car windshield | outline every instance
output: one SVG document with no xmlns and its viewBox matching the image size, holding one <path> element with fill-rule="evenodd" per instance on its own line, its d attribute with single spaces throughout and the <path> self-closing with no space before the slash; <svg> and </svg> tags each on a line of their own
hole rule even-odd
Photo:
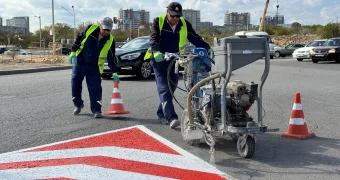
<svg viewBox="0 0 340 180">
<path fill-rule="evenodd" d="M 326 42 L 324 41 L 314 41 L 310 43 L 305 47 L 313 47 L 324 46 L 322 45 Z"/>
<path fill-rule="evenodd" d="M 324 46 L 340 46 L 340 39 L 331 39 L 327 40 L 324 44 Z"/>
<path fill-rule="evenodd" d="M 129 48 L 134 49 L 147 48 L 149 44 L 149 38 L 136 38 L 138 39 L 134 39 L 121 46 L 121 48 Z"/>
</svg>

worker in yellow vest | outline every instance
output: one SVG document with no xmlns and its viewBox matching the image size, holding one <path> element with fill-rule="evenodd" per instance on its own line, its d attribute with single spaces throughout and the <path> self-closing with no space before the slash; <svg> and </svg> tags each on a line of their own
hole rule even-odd
<svg viewBox="0 0 340 180">
<path fill-rule="evenodd" d="M 72 47 L 72 51 L 69 57 L 69 62 L 73 64 L 72 75 L 72 99 L 75 106 L 73 113 L 75 115 L 79 114 L 84 106 L 84 103 L 81 96 L 82 90 L 82 83 L 85 77 L 89 93 L 91 106 L 91 110 L 95 118 L 102 118 L 102 113 L 101 109 L 102 105 L 102 98 L 101 75 L 103 73 L 105 60 L 107 62 L 112 74 L 113 81 L 119 82 L 119 77 L 117 74 L 117 67 L 115 63 L 115 41 L 111 31 L 113 27 L 113 21 L 110 17 L 105 17 L 100 24 L 94 24 L 90 25 L 83 31 L 79 33 Z"/>
<path fill-rule="evenodd" d="M 158 94 L 160 99 L 160 103 L 157 111 L 157 115 L 161 123 L 170 125 L 170 128 L 175 128 L 180 125 L 177 114 L 176 114 L 172 100 L 172 96 L 169 88 L 175 91 L 178 81 L 178 74 L 174 74 L 174 62 L 170 72 L 170 78 L 173 83 L 170 88 L 168 87 L 167 70 L 171 62 L 169 61 L 164 61 L 164 53 L 178 53 L 183 54 L 187 43 L 187 38 L 194 46 L 204 48 L 211 53 L 212 50 L 209 44 L 204 41 L 195 31 L 192 26 L 191 23 L 182 17 L 182 7 L 180 3 L 176 2 L 171 2 L 167 7 L 166 14 L 156 17 L 153 22 L 150 43 L 151 47 L 147 52 L 144 59 L 150 59 L 150 64 L 152 65 L 155 75 Z"/>
</svg>

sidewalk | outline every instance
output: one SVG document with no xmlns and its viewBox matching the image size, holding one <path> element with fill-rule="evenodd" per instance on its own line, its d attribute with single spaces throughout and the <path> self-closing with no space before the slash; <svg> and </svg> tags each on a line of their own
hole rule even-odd
<svg viewBox="0 0 340 180">
<path fill-rule="evenodd" d="M 30 67 L 25 66 L 21 68 L 7 69 L 0 69 L 0 76 L 3 75 L 10 75 L 17 74 L 30 73 L 41 72 L 52 71 L 61 70 L 72 69 L 72 65 L 40 65 L 42 66 Z"/>
</svg>

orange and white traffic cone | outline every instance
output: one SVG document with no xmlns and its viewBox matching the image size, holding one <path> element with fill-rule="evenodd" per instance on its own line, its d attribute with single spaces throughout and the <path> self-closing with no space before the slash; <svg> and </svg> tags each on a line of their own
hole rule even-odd
<svg viewBox="0 0 340 180">
<path fill-rule="evenodd" d="M 281 134 L 282 137 L 299 139 L 301 140 L 313 137 L 315 136 L 315 133 L 310 133 L 308 132 L 308 128 L 306 122 L 304 118 L 304 114 L 301 102 L 300 92 L 295 94 L 294 104 L 292 110 L 290 119 L 288 127 L 288 131 Z"/>
<path fill-rule="evenodd" d="M 130 112 L 131 111 L 126 111 L 124 108 L 123 102 L 120 93 L 118 83 L 117 81 L 114 81 L 114 88 L 113 90 L 111 103 L 108 111 L 104 112 L 105 115 L 116 114 L 129 114 Z"/>
</svg>

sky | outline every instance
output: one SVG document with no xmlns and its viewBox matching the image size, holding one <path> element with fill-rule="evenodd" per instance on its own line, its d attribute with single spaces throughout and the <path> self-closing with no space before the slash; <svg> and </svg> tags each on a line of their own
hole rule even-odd
<svg viewBox="0 0 340 180">
<path fill-rule="evenodd" d="M 120 8 L 124 9 L 145 10 L 150 12 L 150 22 L 155 17 L 166 12 L 166 7 L 172 0 L 54 0 L 54 23 L 66 23 L 73 27 L 73 16 L 61 7 L 62 6 L 72 13 L 72 5 L 74 6 L 76 25 L 88 21 L 99 21 L 105 17 L 117 17 L 119 13 Z M 337 14 L 340 21 L 340 0 L 279 0 L 279 14 L 284 15 L 286 24 L 294 22 L 298 22 L 305 25 L 318 24 L 323 24 L 337 21 Z M 223 25 L 224 19 L 224 15 L 227 11 L 232 12 L 249 12 L 251 15 L 251 24 L 258 25 L 263 12 L 266 0 L 178 0 L 182 5 L 183 9 L 189 9 L 200 10 L 201 14 L 201 21 L 211 21 L 215 25 Z M 3 20 L 3 25 L 6 25 L 6 20 L 16 16 L 29 16 L 30 20 L 30 32 L 33 32 L 39 28 L 39 19 L 34 16 L 41 16 L 41 23 L 42 27 L 52 24 L 52 0 L 0 0 L 0 15 Z M 272 16 L 276 14 L 276 7 L 278 0 L 270 0 L 269 6 L 266 14 Z"/>
</svg>

